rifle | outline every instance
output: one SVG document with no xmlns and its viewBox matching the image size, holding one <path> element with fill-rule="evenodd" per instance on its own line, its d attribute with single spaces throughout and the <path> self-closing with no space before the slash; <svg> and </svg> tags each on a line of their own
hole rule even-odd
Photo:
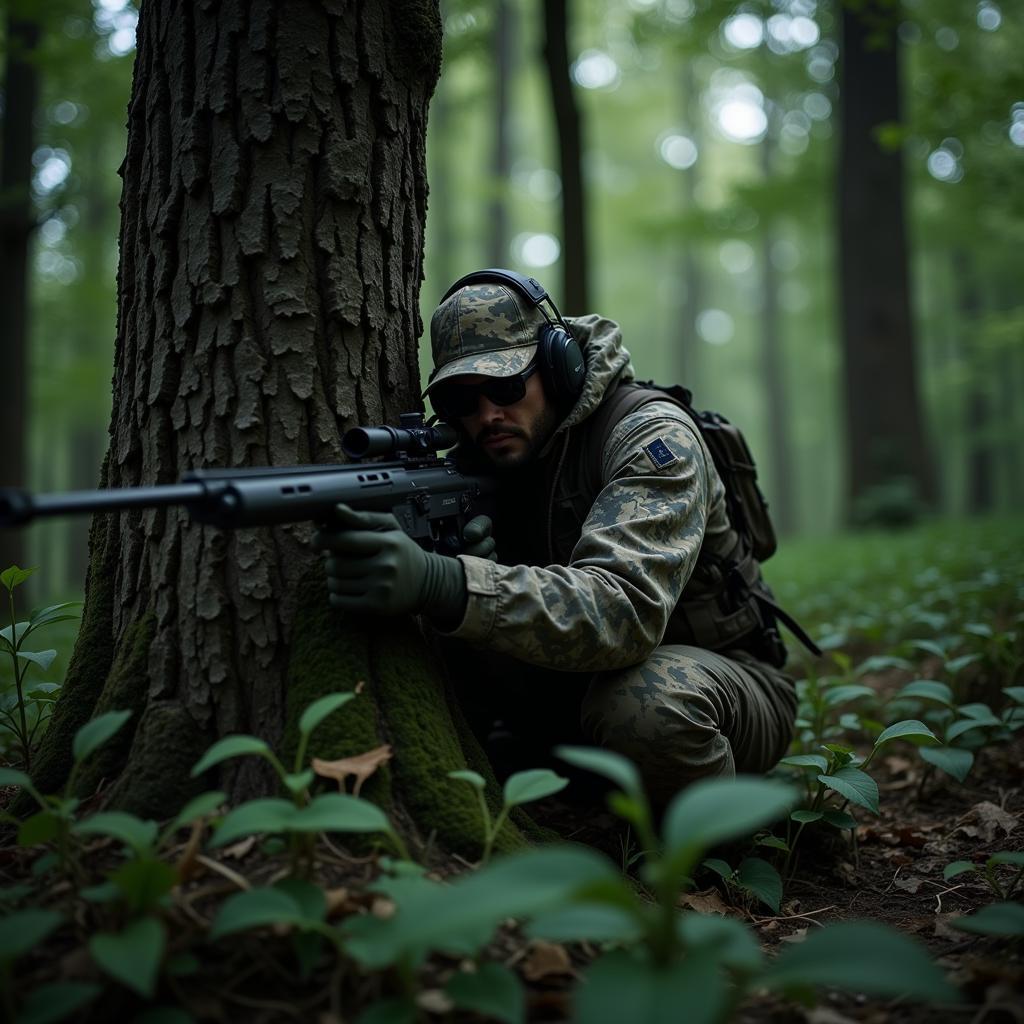
<svg viewBox="0 0 1024 1024">
<path fill-rule="evenodd" d="M 437 452 L 453 447 L 459 439 L 455 429 L 445 424 L 425 426 L 422 413 L 407 413 L 400 416 L 400 426 L 355 427 L 344 434 L 341 445 L 353 464 L 227 469 L 194 469 L 182 474 L 178 484 L 78 491 L 34 495 L 19 488 L 0 488 L 0 527 L 22 526 L 37 518 L 183 505 L 193 521 L 231 529 L 309 521 L 329 525 L 335 505 L 342 502 L 357 510 L 392 512 L 405 533 L 426 549 L 453 556 L 462 550 L 462 529 L 468 520 L 477 514 L 491 514 L 495 482 L 489 478 L 461 473 L 451 456 L 441 457 Z M 360 461 L 391 456 L 394 461 Z"/>
</svg>

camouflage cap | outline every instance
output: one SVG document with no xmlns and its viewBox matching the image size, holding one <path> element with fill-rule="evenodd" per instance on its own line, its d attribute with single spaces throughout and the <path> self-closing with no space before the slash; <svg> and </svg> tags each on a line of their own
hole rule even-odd
<svg viewBox="0 0 1024 1024">
<path fill-rule="evenodd" d="M 506 286 L 495 283 L 477 283 L 460 289 L 439 305 L 431 319 L 431 343 L 435 370 L 423 396 L 440 382 L 454 376 L 473 374 L 495 377 L 509 376 L 520 372 L 527 367 L 535 355 L 539 330 L 547 321 L 542 312 Z"/>
</svg>

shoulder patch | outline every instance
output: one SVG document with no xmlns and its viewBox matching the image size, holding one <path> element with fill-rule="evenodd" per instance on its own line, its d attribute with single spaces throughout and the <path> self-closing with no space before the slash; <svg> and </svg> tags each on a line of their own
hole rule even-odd
<svg viewBox="0 0 1024 1024">
<path fill-rule="evenodd" d="M 654 465 L 658 468 L 663 468 L 677 461 L 678 457 L 674 454 L 662 438 L 658 437 L 648 444 L 644 445 L 643 449 Z"/>
</svg>

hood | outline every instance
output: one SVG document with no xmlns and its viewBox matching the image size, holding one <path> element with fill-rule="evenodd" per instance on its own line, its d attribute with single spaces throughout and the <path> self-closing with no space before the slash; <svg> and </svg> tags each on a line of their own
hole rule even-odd
<svg viewBox="0 0 1024 1024">
<path fill-rule="evenodd" d="M 586 419 L 596 411 L 610 390 L 621 381 L 632 380 L 635 376 L 629 352 L 622 344 L 622 333 L 618 323 L 595 314 L 565 318 L 583 351 L 587 367 L 584 388 L 578 400 L 557 429 L 553 438 Z"/>
</svg>

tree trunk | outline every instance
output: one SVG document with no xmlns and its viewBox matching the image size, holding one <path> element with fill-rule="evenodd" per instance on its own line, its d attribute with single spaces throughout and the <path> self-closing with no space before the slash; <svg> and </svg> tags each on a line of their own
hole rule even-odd
<svg viewBox="0 0 1024 1024">
<path fill-rule="evenodd" d="M 785 375 L 785 360 L 781 335 L 778 296 L 779 283 L 771 253 L 775 236 L 770 215 L 766 214 L 766 220 L 761 235 L 761 281 L 762 303 L 760 316 L 761 368 L 765 398 L 771 507 L 773 522 L 780 534 L 791 533 L 794 525 L 792 513 L 794 489 L 793 462 L 790 445 L 790 420 Z M 772 178 L 773 142 L 769 134 L 761 146 L 762 170 L 766 181 Z"/>
<path fill-rule="evenodd" d="M 0 362 L 4 369 L 6 384 L 0 410 L 0 485 L 25 486 L 28 409 L 27 369 L 28 309 L 28 270 L 31 237 L 35 226 L 30 189 L 34 143 L 34 125 L 39 89 L 38 74 L 32 58 L 40 37 L 39 25 L 9 12 L 5 24 L 7 53 L 4 77 L 4 106 L 0 147 L 0 293 Z M 18 531 L 0 531 L 0 569 L 25 562 L 24 545 Z"/>
<path fill-rule="evenodd" d="M 424 156 L 427 110 L 440 65 L 440 21 L 436 4 L 375 4 L 223 0 L 218 5 L 143 4 L 125 158 L 111 443 L 102 476 L 108 487 L 173 482 L 185 468 L 341 462 L 340 432 L 352 423 L 396 422 L 399 413 L 418 408 L 418 307 L 427 188 Z M 133 720 L 92 762 L 81 783 L 86 789 L 106 778 L 112 802 L 140 813 L 167 815 L 196 789 L 188 770 L 213 738 L 242 730 L 293 747 L 298 715 L 317 696 L 366 684 L 366 693 L 318 729 L 312 747 L 320 757 L 340 757 L 391 741 L 397 756 L 377 781 L 378 797 L 452 846 L 467 846 L 467 823 L 477 819 L 471 796 L 453 792 L 444 770 L 466 763 L 437 672 L 412 621 L 358 621 L 327 610 L 322 568 L 309 547 L 312 523 L 230 532 L 190 523 L 183 509 L 95 517 L 84 619 L 65 690 L 38 761 L 39 783 L 51 790 L 67 771 L 70 736 L 87 717 L 111 707 L 132 708 Z M 268 781 L 255 758 L 228 762 L 219 783 L 236 799 L 267 791 Z"/>
<path fill-rule="evenodd" d="M 848 499 L 851 505 L 874 489 L 902 478 L 910 482 L 920 498 L 930 502 L 934 497 L 933 475 L 924 435 L 916 371 L 904 210 L 902 157 L 898 149 L 884 149 L 877 136 L 882 126 L 901 121 L 900 53 L 897 32 L 898 13 L 885 0 L 869 0 L 856 6 L 843 5 L 839 175 L 839 247 L 841 319 L 846 416 Z"/>
<path fill-rule="evenodd" d="M 568 0 L 544 0 L 545 38 L 543 52 L 551 91 L 557 137 L 562 190 L 562 245 L 563 288 L 559 300 L 564 310 L 577 315 L 591 310 L 588 286 L 589 276 L 585 190 L 582 171 L 582 142 L 581 119 L 571 79 L 568 40 Z"/>
<path fill-rule="evenodd" d="M 491 173 L 492 177 L 491 187 L 492 197 L 489 207 L 488 265 L 503 268 L 508 263 L 508 210 L 506 197 L 510 167 L 509 126 L 509 112 L 514 46 L 514 12 L 508 0 L 497 0 L 494 16 L 493 54 L 494 60 L 494 130 Z"/>
<path fill-rule="evenodd" d="M 677 337 L 678 357 L 675 363 L 678 368 L 678 379 L 693 392 L 696 402 L 701 403 L 702 341 L 697 331 L 697 319 L 703 304 L 703 277 L 697 244 L 693 239 L 682 238 L 680 275 L 682 280 L 679 323 L 680 329 Z M 700 153 L 702 146 L 702 117 L 700 105 L 700 93 L 691 57 L 683 57 L 680 79 L 685 129 Z M 697 162 L 681 172 L 681 177 L 686 213 L 694 217 L 698 209 L 697 195 L 700 178 L 700 154 Z"/>
</svg>

